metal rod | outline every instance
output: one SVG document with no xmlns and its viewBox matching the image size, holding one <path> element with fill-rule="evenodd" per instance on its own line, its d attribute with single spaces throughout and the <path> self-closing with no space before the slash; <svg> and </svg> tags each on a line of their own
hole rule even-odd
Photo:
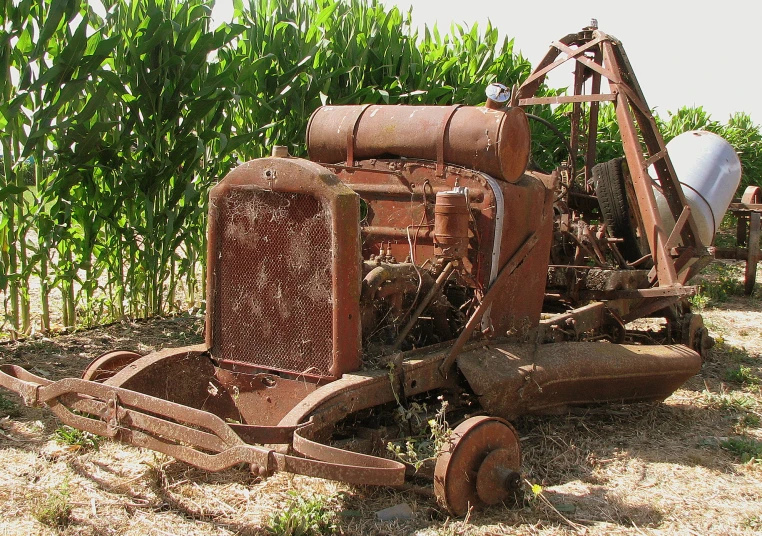
<svg viewBox="0 0 762 536">
<path fill-rule="evenodd" d="M 529 255 L 540 238 L 536 234 L 532 234 L 513 255 L 503 267 L 500 273 L 483 298 L 481 302 L 472 315 L 447 356 L 438 369 L 442 375 L 446 377 L 454 361 L 468 340 L 495 298 L 500 294 L 510 277 L 514 272 Z"/>
<path fill-rule="evenodd" d="M 435 283 L 424 297 L 416 309 L 407 323 L 399 334 L 391 351 L 396 352 L 411 330 L 417 322 L 421 314 L 434 298 L 457 265 L 457 261 L 450 261 L 445 267 L 441 274 L 437 278 Z"/>
</svg>

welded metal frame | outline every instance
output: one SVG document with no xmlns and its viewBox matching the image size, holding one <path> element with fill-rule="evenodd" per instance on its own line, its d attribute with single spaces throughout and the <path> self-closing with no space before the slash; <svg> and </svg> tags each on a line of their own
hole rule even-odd
<svg viewBox="0 0 762 536">
<path fill-rule="evenodd" d="M 688 259 L 707 256 L 705 245 L 700 243 L 695 222 L 689 210 L 680 184 L 661 135 L 620 41 L 594 27 L 588 27 L 577 33 L 570 34 L 552 44 L 549 51 L 534 71 L 512 96 L 511 105 L 525 107 L 533 105 L 573 103 L 571 122 L 571 176 L 574 177 L 583 115 L 582 103 L 589 103 L 587 138 L 587 150 L 585 156 L 585 181 L 590 180 L 592 167 L 596 162 L 596 142 L 600 102 L 614 102 L 625 155 L 636 195 L 637 212 L 642 218 L 643 229 L 648 241 L 655 268 L 653 282 L 660 287 L 683 286 L 703 264 L 699 262 L 687 262 Z M 548 73 L 570 61 L 575 62 L 573 94 L 566 96 L 536 97 Z M 655 185 L 662 190 L 677 225 L 669 237 L 657 207 L 653 189 Z M 601 82 L 604 77 L 608 81 L 609 93 L 601 93 Z M 651 165 L 656 169 L 657 183 L 647 173 Z M 583 94 L 587 80 L 590 80 L 590 94 Z M 644 154 L 639 138 L 640 133 L 646 146 Z M 683 247 L 675 247 L 681 238 Z"/>
</svg>

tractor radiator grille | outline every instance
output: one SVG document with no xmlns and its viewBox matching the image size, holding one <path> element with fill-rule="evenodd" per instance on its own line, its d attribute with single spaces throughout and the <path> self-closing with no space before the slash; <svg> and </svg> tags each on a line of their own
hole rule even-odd
<svg viewBox="0 0 762 536">
<path fill-rule="evenodd" d="M 209 260 L 216 266 L 213 353 L 218 359 L 248 363 L 263 367 L 318 376 L 328 376 L 333 358 L 331 250 L 331 216 L 316 197 L 303 194 L 281 193 L 256 189 L 234 189 L 226 196 L 217 199 L 216 224 L 217 259 Z"/>
</svg>

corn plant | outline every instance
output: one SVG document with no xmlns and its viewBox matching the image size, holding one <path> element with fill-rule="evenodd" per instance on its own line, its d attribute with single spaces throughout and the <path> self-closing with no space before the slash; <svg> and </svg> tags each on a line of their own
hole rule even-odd
<svg viewBox="0 0 762 536">
<path fill-rule="evenodd" d="M 530 74 L 530 65 L 493 26 L 414 29 L 411 12 L 388 9 L 376 0 L 235 0 L 233 23 L 210 27 L 211 0 L 101 0 L 102 10 L 83 0 L 1 0 L 0 5 L 0 147 L 0 285 L 8 331 L 28 332 L 32 324 L 29 289 L 32 277 L 40 280 L 40 328 L 51 329 L 58 314 L 64 326 L 92 324 L 115 318 L 149 316 L 203 303 L 206 259 L 206 199 L 208 189 L 239 161 L 264 156 L 274 144 L 287 145 L 294 155 L 304 155 L 303 135 L 309 116 L 319 105 L 359 103 L 420 104 L 481 104 L 489 82 L 518 83 Z M 749 117 L 739 113 L 723 129 L 750 170 L 762 168 L 759 133 Z M 551 131 L 532 128 L 547 169 L 558 163 L 560 142 Z M 600 149 L 614 158 L 618 133 L 613 115 L 602 110 Z M 531 111 L 569 130 L 565 108 L 537 107 Z M 50 311 L 54 293 L 61 293 L 61 311 Z M 678 113 L 696 123 L 702 114 Z M 182 291 L 187 302 L 177 306 Z M 559 93 L 544 87 L 545 94 Z"/>
</svg>

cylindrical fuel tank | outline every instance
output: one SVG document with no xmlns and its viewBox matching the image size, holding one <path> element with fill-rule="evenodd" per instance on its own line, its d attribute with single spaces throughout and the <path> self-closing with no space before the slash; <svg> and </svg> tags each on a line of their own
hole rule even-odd
<svg viewBox="0 0 762 536">
<path fill-rule="evenodd" d="M 666 146 L 685 197 L 697 226 L 701 243 L 706 246 L 710 245 L 729 205 L 739 185 L 742 173 L 740 160 L 732 146 L 720 136 L 706 131 L 690 131 L 681 134 L 670 141 Z M 668 232 L 674 227 L 674 219 L 663 195 L 655 190 L 657 205 Z M 652 166 L 648 171 L 653 178 L 657 176 Z"/>
<path fill-rule="evenodd" d="M 530 150 L 530 133 L 525 113 L 519 108 L 508 108 L 504 110 L 492 110 L 482 107 L 460 106 L 347 105 L 343 106 L 325 106 L 317 109 L 311 117 L 307 131 L 307 144 L 310 160 L 323 163 L 345 162 L 351 149 L 353 159 L 366 159 L 390 156 L 437 160 L 440 152 L 444 162 L 470 168 L 510 182 L 518 181 L 527 167 Z"/>
<path fill-rule="evenodd" d="M 468 202 L 465 189 L 457 188 L 455 190 L 438 192 L 436 196 L 435 209 L 434 238 L 434 252 L 436 256 L 446 259 L 459 259 L 467 256 L 469 239 L 469 213 Z"/>
</svg>

